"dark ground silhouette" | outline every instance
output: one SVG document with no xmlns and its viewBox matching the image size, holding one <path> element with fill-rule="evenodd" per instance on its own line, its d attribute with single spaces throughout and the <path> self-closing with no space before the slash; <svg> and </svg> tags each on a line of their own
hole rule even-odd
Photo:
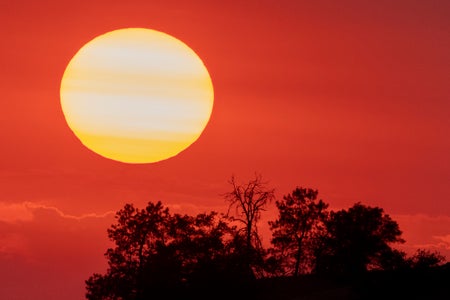
<svg viewBox="0 0 450 300">
<path fill-rule="evenodd" d="M 446 264 L 438 267 L 432 267 L 425 270 L 416 270 L 410 269 L 406 270 L 386 271 L 371 271 L 357 277 L 352 277 L 309 275 L 303 275 L 297 278 L 293 277 L 261 279 L 257 283 L 258 297 L 253 299 L 269 300 L 280 299 L 292 300 L 296 299 L 321 300 L 362 300 L 366 299 L 370 300 L 381 299 L 418 299 L 437 300 L 450 299 L 450 264 Z"/>
</svg>

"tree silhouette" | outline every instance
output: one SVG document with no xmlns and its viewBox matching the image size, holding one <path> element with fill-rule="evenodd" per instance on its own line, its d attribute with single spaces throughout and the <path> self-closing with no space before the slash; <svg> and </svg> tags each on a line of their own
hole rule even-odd
<svg viewBox="0 0 450 300">
<path fill-rule="evenodd" d="M 425 269 L 436 267 L 440 265 L 445 261 L 445 257 L 442 255 L 437 251 L 433 251 L 419 248 L 413 256 L 408 259 L 409 264 L 411 268 L 422 270 Z"/>
<path fill-rule="evenodd" d="M 116 214 L 117 224 L 112 225 L 110 229 L 107 230 L 109 239 L 115 243 L 116 248 L 109 248 L 105 254 L 108 260 L 108 270 L 106 275 L 95 274 L 87 280 L 87 298 L 90 299 L 140 299 L 142 280 L 144 269 L 148 262 L 149 257 L 156 254 L 165 243 L 167 233 L 166 229 L 169 218 L 168 208 L 163 208 L 161 201 L 157 203 L 149 203 L 145 209 L 137 209 L 133 205 L 128 204 Z"/>
<path fill-rule="evenodd" d="M 271 241 L 274 246 L 275 253 L 278 253 L 281 260 L 287 261 L 287 265 L 283 268 L 288 270 L 283 273 L 290 273 L 298 277 L 301 262 L 305 264 L 305 269 L 309 269 L 312 265 L 312 246 L 319 233 L 323 230 L 323 222 L 327 216 L 327 210 L 328 205 L 321 200 L 317 200 L 318 191 L 308 188 L 297 187 L 292 193 L 287 195 L 280 201 L 276 201 L 276 206 L 278 210 L 278 218 L 274 221 L 269 222 L 273 237 Z"/>
<path fill-rule="evenodd" d="M 274 199 L 274 189 L 269 189 L 266 182 L 262 181 L 262 175 L 256 174 L 254 179 L 249 180 L 247 183 L 241 184 L 238 183 L 233 175 L 229 182 L 233 189 L 230 192 L 225 194 L 225 198 L 229 203 L 228 214 L 234 208 L 237 216 L 231 218 L 239 222 L 244 226 L 238 232 L 239 236 L 235 238 L 242 243 L 245 250 L 244 257 L 246 263 L 248 267 L 249 272 L 261 276 L 262 272 L 261 267 L 263 263 L 263 249 L 257 228 L 257 224 L 266 205 Z"/>
<path fill-rule="evenodd" d="M 230 181 L 233 190 L 225 195 L 229 204 L 227 216 L 213 211 L 192 216 L 172 213 L 159 202 L 149 202 L 144 209 L 135 208 L 132 204 L 127 204 L 115 214 L 116 221 L 107 231 L 108 237 L 115 244 L 104 253 L 108 261 L 108 267 L 105 274 L 94 274 L 86 280 L 86 298 L 90 300 L 136 300 L 153 299 L 157 294 L 169 299 L 210 299 L 214 290 L 214 299 L 229 299 L 237 296 L 244 299 L 285 299 L 289 293 L 282 295 L 286 287 L 295 287 L 308 276 L 313 287 L 324 283 L 335 291 L 340 283 L 313 281 L 322 278 L 347 278 L 363 299 L 379 298 L 392 288 L 396 288 L 399 298 L 406 286 L 413 282 L 416 287 L 423 283 L 423 289 L 435 289 L 444 284 L 450 273 L 449 264 L 443 265 L 445 258 L 437 252 L 421 249 L 408 258 L 404 252 L 392 248 L 390 244 L 403 242 L 398 224 L 379 207 L 372 207 L 357 203 L 347 210 L 327 211 L 328 205 L 317 198 L 318 190 L 299 187 L 276 203 L 278 218 L 269 223 L 273 234 L 272 243 L 274 247 L 268 260 L 257 231 L 257 223 L 267 203 L 274 198 L 274 191 L 258 176 L 244 184 L 238 184 L 233 176 Z M 279 278 L 259 278 L 271 271 L 277 276 L 280 269 L 296 276 Z M 335 276 L 316 276 L 304 275 L 301 281 L 294 277 L 309 270 L 313 273 L 339 275 Z M 235 209 L 236 216 L 227 217 L 231 209 Z M 444 295 L 448 289 L 441 289 L 435 294 Z"/>
<path fill-rule="evenodd" d="M 360 203 L 357 203 L 347 210 L 332 211 L 328 219 L 325 223 L 326 233 L 321 239 L 321 245 L 315 249 L 316 261 L 315 272 L 320 273 L 328 272 L 338 274 L 349 274 L 354 275 L 367 271 L 369 268 L 379 266 L 380 256 L 393 252 L 389 244 L 405 242 L 401 239 L 401 232 L 397 223 L 390 218 L 381 208 L 365 206 Z"/>
<path fill-rule="evenodd" d="M 234 243 L 235 229 L 229 226 L 226 218 L 221 217 L 215 212 L 200 214 L 193 216 L 175 214 L 171 215 L 168 209 L 163 207 L 162 202 L 153 203 L 149 202 L 145 209 L 138 209 L 129 203 L 116 214 L 117 223 L 112 225 L 108 232 L 108 237 L 115 243 L 115 247 L 107 250 L 105 255 L 108 260 L 108 268 L 105 275 L 94 274 L 86 281 L 87 299 L 120 299 L 135 300 L 148 299 L 158 293 L 164 294 L 168 297 L 180 297 L 188 292 L 202 291 L 205 284 L 211 287 L 235 283 L 234 275 L 238 274 L 239 268 L 238 251 Z"/>
</svg>

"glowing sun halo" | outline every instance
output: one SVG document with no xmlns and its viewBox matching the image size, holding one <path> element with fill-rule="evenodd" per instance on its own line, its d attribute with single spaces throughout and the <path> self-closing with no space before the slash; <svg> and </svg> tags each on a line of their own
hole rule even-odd
<svg viewBox="0 0 450 300">
<path fill-rule="evenodd" d="M 110 159 L 128 163 L 150 163 L 173 157 L 188 147 L 199 138 L 209 120 L 213 105 L 213 88 L 210 76 L 202 61 L 193 50 L 179 40 L 167 34 L 153 30 L 141 28 L 128 28 L 112 31 L 97 37 L 86 44 L 77 52 L 68 65 L 62 78 L 60 92 L 62 109 L 68 125 L 83 145 L 100 155 Z"/>
</svg>

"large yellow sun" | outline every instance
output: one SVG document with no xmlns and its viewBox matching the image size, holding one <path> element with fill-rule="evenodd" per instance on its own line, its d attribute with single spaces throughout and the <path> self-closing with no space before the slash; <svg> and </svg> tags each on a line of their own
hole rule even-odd
<svg viewBox="0 0 450 300">
<path fill-rule="evenodd" d="M 128 28 L 112 31 L 97 37 L 86 44 L 77 52 L 68 65 L 62 78 L 60 92 L 62 109 L 68 125 L 84 146 L 106 158 L 128 163 L 151 163 L 173 157 L 188 147 L 199 138 L 210 118 L 213 106 L 213 87 L 208 71 L 199 56 L 183 42 L 163 32 L 141 28 Z"/>
</svg>

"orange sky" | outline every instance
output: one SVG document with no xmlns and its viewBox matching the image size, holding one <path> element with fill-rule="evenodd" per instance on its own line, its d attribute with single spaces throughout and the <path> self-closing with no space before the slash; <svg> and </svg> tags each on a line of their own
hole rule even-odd
<svg viewBox="0 0 450 300">
<path fill-rule="evenodd" d="M 81 299 L 84 294 L 84 280 L 94 272 L 103 272 L 105 267 L 106 229 L 113 221 L 112 213 L 130 201 L 142 207 L 148 201 L 161 200 L 175 211 L 191 213 L 210 209 L 223 210 L 225 203 L 221 195 L 229 189 L 227 181 L 233 173 L 242 181 L 259 171 L 275 190 L 278 198 L 299 186 L 318 188 L 322 199 L 333 208 L 346 208 L 358 201 L 383 208 L 398 222 L 407 241 L 406 248 L 427 247 L 439 250 L 450 259 L 450 55 L 450 5 L 448 1 L 221 1 L 91 1 L 24 1 L 2 1 L 0 12 L 2 46 L 0 50 L 0 85 L 2 93 L 0 121 L 1 154 L 0 159 L 0 299 Z M 123 27 L 146 27 L 166 32 L 185 42 L 202 58 L 211 75 L 215 91 L 215 102 L 210 122 L 200 138 L 189 148 L 174 158 L 154 164 L 128 165 L 103 158 L 84 148 L 66 125 L 59 101 L 60 80 L 67 64 L 78 49 L 95 36 Z"/>
</svg>

